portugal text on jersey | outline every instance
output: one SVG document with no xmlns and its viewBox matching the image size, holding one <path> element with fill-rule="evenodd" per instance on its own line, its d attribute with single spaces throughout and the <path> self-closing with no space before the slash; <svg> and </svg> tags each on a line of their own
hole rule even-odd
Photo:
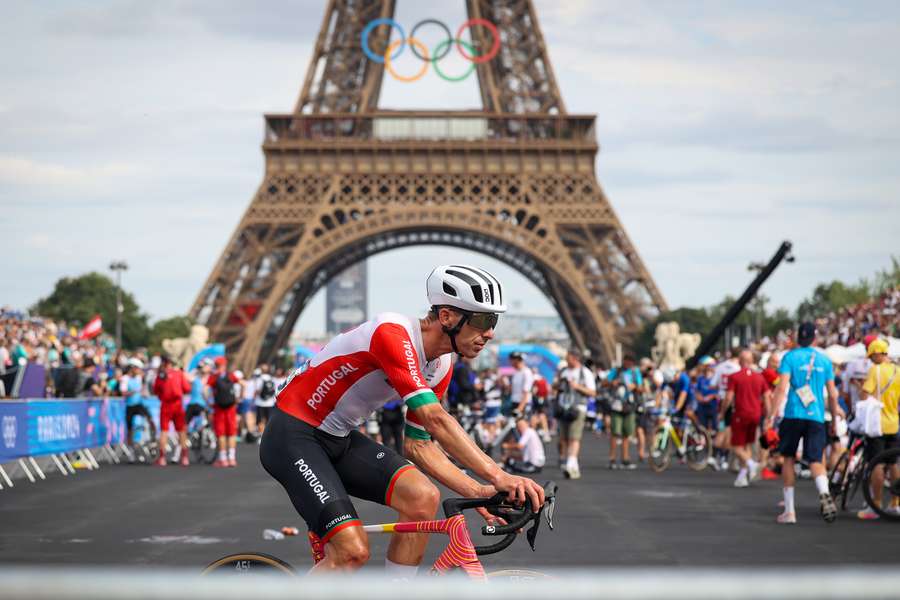
<svg viewBox="0 0 900 600">
<path fill-rule="evenodd" d="M 434 402 L 446 391 L 451 375 L 451 356 L 447 353 L 427 363 L 425 359 L 419 322 L 399 314 L 385 313 L 333 339 L 307 364 L 297 370 L 279 394 L 277 404 L 280 409 L 325 432 L 342 437 L 363 423 L 366 417 L 392 399 L 401 399 L 412 409 Z"/>
</svg>

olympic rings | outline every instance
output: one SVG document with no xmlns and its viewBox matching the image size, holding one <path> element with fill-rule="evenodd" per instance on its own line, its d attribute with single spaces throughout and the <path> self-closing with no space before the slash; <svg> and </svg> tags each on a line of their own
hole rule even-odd
<svg viewBox="0 0 900 600">
<path fill-rule="evenodd" d="M 485 63 L 494 58 L 499 52 L 501 41 L 497 26 L 488 20 L 479 18 L 468 20 L 461 25 L 455 37 L 451 37 L 450 30 L 444 23 L 436 19 L 425 19 L 416 23 L 408 37 L 400 24 L 392 18 L 378 18 L 369 22 L 362 30 L 360 38 L 361 47 L 366 57 L 377 63 L 384 64 L 391 75 L 396 79 L 403 82 L 413 82 L 424 76 L 430 62 L 434 65 L 436 73 L 446 81 L 457 82 L 467 78 L 475 70 L 475 65 Z M 455 45 L 459 53 L 472 64 L 463 75 L 455 77 L 449 76 L 442 72 L 437 63 L 448 55 L 451 45 Z M 369 46 L 369 39 L 374 29 L 381 25 L 387 25 L 392 28 L 396 28 L 401 37 L 389 43 L 383 55 L 376 54 Z M 407 44 L 415 56 L 424 62 L 423 67 L 415 75 L 403 76 L 396 73 L 391 63 L 399 57 Z M 477 26 L 487 27 L 492 37 L 491 47 L 486 54 L 478 54 L 474 43 L 466 42 L 462 37 L 465 30 Z M 433 55 L 429 57 L 428 48 L 414 36 L 421 27 L 431 24 L 443 29 L 447 37 L 436 46 Z"/>
<path fill-rule="evenodd" d="M 468 28 L 477 25 L 481 25 L 487 28 L 491 33 L 493 37 L 493 42 L 489 51 L 485 54 L 476 58 L 465 54 L 458 42 L 457 45 L 460 53 L 467 59 L 476 64 L 484 63 L 494 58 L 499 51 L 500 45 L 500 37 L 496 25 L 485 19 L 477 18 L 471 19 L 462 24 L 456 35 L 456 40 L 461 40 L 463 32 Z"/>
<path fill-rule="evenodd" d="M 410 34 L 410 38 L 415 38 L 417 30 L 422 26 L 428 24 L 435 24 L 442 28 L 446 34 L 446 39 L 451 39 L 451 33 L 448 27 L 442 22 L 436 19 L 425 19 L 415 25 Z M 450 50 L 450 46 L 448 43 L 443 54 L 436 52 L 432 60 L 440 60 L 444 58 Z M 416 57 L 422 60 L 429 60 L 429 59 L 418 54 L 415 47 L 411 47 L 412 52 L 416 55 Z"/>
<path fill-rule="evenodd" d="M 465 46 L 466 46 L 470 53 L 475 54 L 475 50 L 473 46 L 463 40 L 449 38 L 439 43 L 435 50 L 435 57 L 431 59 L 433 65 L 436 73 L 444 80 L 452 82 L 456 82 L 464 80 L 473 72 L 476 67 L 475 61 L 470 61 L 470 66 L 468 70 L 460 76 L 452 77 L 445 75 L 440 69 L 438 65 L 437 57 L 440 53 L 440 49 L 444 46 L 448 47 L 455 42 Z"/>
<path fill-rule="evenodd" d="M 405 40 L 401 39 L 396 40 L 390 44 L 385 52 L 384 59 L 385 67 L 394 78 L 403 82 L 412 82 L 418 80 L 426 74 L 429 63 L 427 56 L 428 50 L 424 44 L 414 38 L 410 37 Z M 423 62 L 422 67 L 419 72 L 411 76 L 400 76 L 395 72 L 391 63 L 391 53 L 394 49 L 394 47 L 408 42 L 412 48 L 417 46 L 421 48 L 425 54 L 427 58 Z"/>
<path fill-rule="evenodd" d="M 371 60 L 378 63 L 385 63 L 384 58 L 373 53 L 369 47 L 368 39 L 373 29 L 380 25 L 388 25 L 397 29 L 400 33 L 400 39 L 401 43 L 396 55 L 390 58 L 396 59 L 400 54 L 405 46 L 406 40 L 406 35 L 401 25 L 393 19 L 389 18 L 379 18 L 371 21 L 365 26 L 361 33 L 361 47 L 366 56 Z"/>
</svg>

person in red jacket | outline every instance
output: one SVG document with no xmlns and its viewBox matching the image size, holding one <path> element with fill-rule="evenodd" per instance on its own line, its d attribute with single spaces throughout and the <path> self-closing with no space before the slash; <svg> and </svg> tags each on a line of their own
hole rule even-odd
<svg viewBox="0 0 900 600">
<path fill-rule="evenodd" d="M 183 467 L 189 465 L 183 396 L 190 391 L 190 383 L 182 370 L 174 366 L 168 356 L 163 358 L 153 386 L 153 391 L 160 401 L 160 437 L 159 441 L 160 455 L 156 463 L 159 467 L 167 464 L 165 453 L 167 442 L 169 423 L 173 423 L 176 431 L 179 436 L 179 443 L 181 450 L 180 463 Z"/>
<path fill-rule="evenodd" d="M 756 441 L 758 429 L 762 418 L 767 412 L 767 408 L 771 403 L 771 391 L 762 374 L 753 369 L 753 353 L 748 350 L 742 350 L 739 355 L 740 370 L 729 376 L 725 402 L 720 411 L 720 417 L 733 402 L 734 408 L 731 423 L 731 443 L 733 452 L 741 461 L 742 467 L 734 483 L 734 487 L 747 487 L 751 481 L 757 478 L 759 471 L 759 464 L 753 460 L 751 445 Z"/>
</svg>

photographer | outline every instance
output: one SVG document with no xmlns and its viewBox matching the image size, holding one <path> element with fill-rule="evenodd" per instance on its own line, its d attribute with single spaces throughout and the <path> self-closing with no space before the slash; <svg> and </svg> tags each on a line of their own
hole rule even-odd
<svg viewBox="0 0 900 600">
<path fill-rule="evenodd" d="M 556 394 L 555 415 L 559 425 L 559 450 L 560 462 L 565 456 L 565 463 L 561 466 L 566 478 L 577 479 L 581 477 L 578 459 L 584 427 L 588 398 L 596 394 L 596 385 L 593 373 L 582 364 L 579 350 L 571 349 L 566 356 L 566 366 L 558 372 L 554 385 Z"/>
<path fill-rule="evenodd" d="M 633 470 L 637 467 L 630 459 L 630 439 L 635 433 L 636 418 L 635 414 L 639 388 L 643 386 L 643 379 L 641 373 L 635 366 L 634 357 L 626 355 L 621 368 L 614 368 L 610 370 L 607 380 L 612 390 L 612 396 L 610 406 L 612 414 L 610 435 L 610 469 L 620 469 Z M 621 447 L 621 463 L 618 461 Z"/>
</svg>

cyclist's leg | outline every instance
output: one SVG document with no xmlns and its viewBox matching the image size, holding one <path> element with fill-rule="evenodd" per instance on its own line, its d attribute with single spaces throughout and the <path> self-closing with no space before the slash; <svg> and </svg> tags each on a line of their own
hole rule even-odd
<svg viewBox="0 0 900 600">
<path fill-rule="evenodd" d="M 357 569 L 367 561 L 369 555 L 367 538 L 355 508 L 332 462 L 347 444 L 347 440 L 318 432 L 311 426 L 275 408 L 260 444 L 260 460 L 265 470 L 283 486 L 298 513 L 304 518 L 310 530 L 318 536 L 326 546 L 325 559 L 316 564 L 316 570 Z"/>
<path fill-rule="evenodd" d="M 388 506 L 398 510 L 400 521 L 422 521 L 434 519 L 440 499 L 440 492 L 414 465 L 391 449 L 376 442 L 355 431 L 350 434 L 350 447 L 335 464 L 335 469 L 351 495 Z M 396 534 L 392 536 L 386 557 L 395 564 L 417 566 L 422 560 L 428 538 L 426 534 Z"/>
</svg>

